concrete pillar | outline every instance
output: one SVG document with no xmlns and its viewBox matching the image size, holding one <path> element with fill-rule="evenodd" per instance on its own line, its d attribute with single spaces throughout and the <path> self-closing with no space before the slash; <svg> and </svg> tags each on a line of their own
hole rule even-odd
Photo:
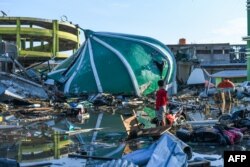
<svg viewBox="0 0 250 167">
<path fill-rule="evenodd" d="M 30 38 L 30 50 L 33 51 L 33 40 L 34 39 Z M 34 25 L 30 24 L 30 28 L 32 28 L 32 26 Z"/>
<path fill-rule="evenodd" d="M 44 51 L 45 51 L 44 45 L 44 41 L 41 41 L 41 50 Z"/>
<path fill-rule="evenodd" d="M 77 44 L 76 48 L 77 50 L 80 46 L 80 30 L 81 29 L 77 28 Z"/>
<path fill-rule="evenodd" d="M 59 25 L 57 20 L 53 20 L 53 41 L 52 52 L 53 56 L 52 54 L 53 57 L 57 57 L 57 53 L 59 52 L 59 41 L 58 34 L 57 34 L 59 30 Z"/>
<path fill-rule="evenodd" d="M 19 55 L 21 48 L 21 38 L 20 34 L 21 26 L 20 18 L 19 17 L 16 21 L 16 27 L 17 25 L 16 30 L 16 43 L 18 51 L 18 55 Z"/>
<path fill-rule="evenodd" d="M 81 29 L 77 28 L 77 42 L 76 46 L 73 50 L 73 54 L 79 49 L 80 45 L 80 30 Z"/>
<path fill-rule="evenodd" d="M 26 39 L 22 39 L 21 42 L 21 50 L 25 50 L 26 48 Z"/>
</svg>

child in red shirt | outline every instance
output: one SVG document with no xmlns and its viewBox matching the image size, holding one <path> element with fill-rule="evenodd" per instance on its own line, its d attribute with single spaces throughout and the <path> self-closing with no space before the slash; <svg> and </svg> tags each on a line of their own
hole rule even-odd
<svg viewBox="0 0 250 167">
<path fill-rule="evenodd" d="M 156 115 L 158 120 L 158 126 L 164 126 L 166 125 L 166 121 L 165 116 L 167 112 L 167 108 L 166 108 L 168 103 L 168 99 L 167 92 L 164 87 L 164 82 L 163 80 L 159 80 L 158 83 L 159 88 L 156 93 L 156 103 L 155 107 L 156 111 Z"/>
</svg>

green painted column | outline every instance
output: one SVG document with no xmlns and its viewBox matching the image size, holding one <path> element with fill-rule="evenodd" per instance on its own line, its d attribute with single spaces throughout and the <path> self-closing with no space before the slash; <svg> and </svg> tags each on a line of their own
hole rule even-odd
<svg viewBox="0 0 250 167">
<path fill-rule="evenodd" d="M 59 25 L 57 20 L 53 20 L 53 42 L 52 51 L 53 57 L 57 57 L 57 52 L 59 52 L 59 41 L 58 34 L 57 34 L 59 30 Z"/>
<path fill-rule="evenodd" d="M 23 39 L 21 41 L 21 50 L 25 50 L 26 48 L 26 41 L 27 40 Z"/>
<path fill-rule="evenodd" d="M 80 30 L 81 29 L 77 28 L 77 34 L 76 32 L 77 36 L 77 42 L 76 46 L 73 50 L 73 54 L 74 53 L 79 49 L 80 45 Z"/>
<path fill-rule="evenodd" d="M 250 78 L 250 0 L 247 0 L 247 28 L 248 26 L 247 31 L 248 35 L 247 40 L 247 47 L 246 51 L 247 61 L 247 79 L 249 82 Z"/>
<path fill-rule="evenodd" d="M 33 40 L 34 39 L 30 38 L 30 50 L 33 51 Z M 30 24 L 30 28 L 34 27 L 32 26 L 34 25 Z"/>
<path fill-rule="evenodd" d="M 76 51 L 80 46 L 80 30 L 81 29 L 77 28 L 77 42 Z"/>
<path fill-rule="evenodd" d="M 16 43 L 18 50 L 18 55 L 19 55 L 21 48 L 21 38 L 20 34 L 21 26 L 20 18 L 19 17 L 16 21 Z"/>
<path fill-rule="evenodd" d="M 41 49 L 44 51 L 45 50 L 44 45 L 44 41 L 41 41 Z"/>
</svg>

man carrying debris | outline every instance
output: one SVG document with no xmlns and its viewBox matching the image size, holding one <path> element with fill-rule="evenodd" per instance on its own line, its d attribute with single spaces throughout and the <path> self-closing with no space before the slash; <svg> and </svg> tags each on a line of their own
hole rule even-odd
<svg viewBox="0 0 250 167">
<path fill-rule="evenodd" d="M 156 105 L 155 103 L 156 114 L 158 121 L 157 126 L 164 126 L 166 125 L 166 121 L 165 116 L 167 112 L 168 99 L 167 92 L 164 87 L 164 82 L 163 80 L 159 80 L 158 83 L 159 88 L 156 93 Z"/>
</svg>

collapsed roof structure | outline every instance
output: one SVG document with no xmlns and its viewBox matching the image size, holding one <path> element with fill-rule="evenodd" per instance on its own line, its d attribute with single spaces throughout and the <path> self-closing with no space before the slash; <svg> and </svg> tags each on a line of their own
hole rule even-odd
<svg viewBox="0 0 250 167">
<path fill-rule="evenodd" d="M 114 33 L 102 32 L 95 32 L 88 30 L 84 30 L 86 40 L 82 45 L 77 52 L 65 60 L 60 64 L 51 72 L 47 76 L 55 81 L 59 84 L 59 89 L 63 91 L 66 94 L 78 94 L 85 93 L 90 94 L 101 93 L 105 93 L 129 95 L 142 96 L 154 92 L 157 88 L 157 81 L 161 79 L 165 80 L 167 86 L 170 87 L 175 79 L 176 68 L 174 55 L 171 52 L 164 44 L 152 38 L 143 36 Z"/>
</svg>

